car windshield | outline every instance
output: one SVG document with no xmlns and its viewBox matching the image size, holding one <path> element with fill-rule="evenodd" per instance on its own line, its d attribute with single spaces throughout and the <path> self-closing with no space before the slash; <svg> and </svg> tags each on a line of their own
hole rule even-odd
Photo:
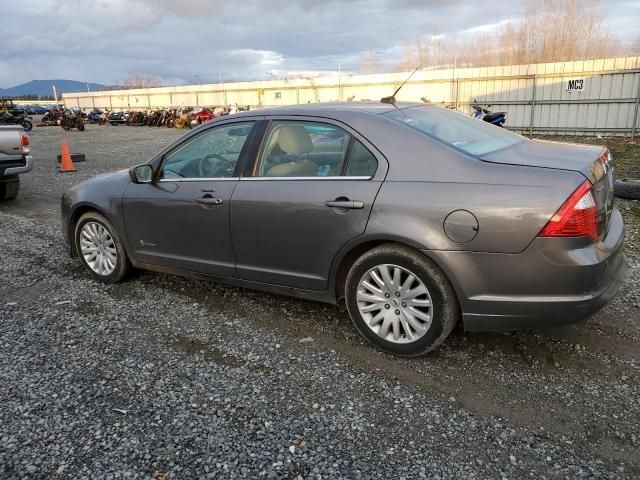
<svg viewBox="0 0 640 480">
<path fill-rule="evenodd" d="M 524 137 L 504 129 L 460 113 L 436 106 L 422 106 L 395 110 L 385 113 L 384 115 L 398 122 L 408 126 L 474 156 L 481 156 L 516 144 L 526 140 Z"/>
</svg>

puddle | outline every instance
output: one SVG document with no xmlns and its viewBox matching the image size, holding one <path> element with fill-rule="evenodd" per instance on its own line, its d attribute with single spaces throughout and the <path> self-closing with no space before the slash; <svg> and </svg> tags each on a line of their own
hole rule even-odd
<svg viewBox="0 0 640 480">
<path fill-rule="evenodd" d="M 238 367 L 245 366 L 248 362 L 235 356 L 225 353 L 221 350 L 204 341 L 180 336 L 178 336 L 170 342 L 170 346 L 175 350 L 179 351 L 191 356 L 196 355 L 200 355 L 207 361 L 212 361 L 218 364 L 233 367 Z"/>
</svg>

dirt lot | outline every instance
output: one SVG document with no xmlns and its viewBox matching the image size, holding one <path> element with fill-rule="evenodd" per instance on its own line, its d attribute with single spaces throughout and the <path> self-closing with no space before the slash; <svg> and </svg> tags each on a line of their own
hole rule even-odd
<svg viewBox="0 0 640 480">
<path fill-rule="evenodd" d="M 165 128 L 89 126 L 85 132 L 64 132 L 58 128 L 35 128 L 31 137 L 36 168 L 23 178 L 23 189 L 17 201 L 0 205 L 0 418 L 0 478 L 639 478 L 640 470 L 640 202 L 618 201 L 627 225 L 627 253 L 631 267 L 626 284 L 611 304 L 583 324 L 535 332 L 466 334 L 459 328 L 439 351 L 421 359 L 403 360 L 379 353 L 361 341 L 345 314 L 330 306 L 158 274 L 140 273 L 124 284 L 106 286 L 90 280 L 77 261 L 67 258 L 60 244 L 59 199 L 65 188 L 95 175 L 140 163 L 182 134 Z M 640 176 L 640 144 L 624 139 L 572 139 L 610 145 L 618 176 Z M 63 136 L 69 140 L 72 152 L 85 153 L 88 159 L 72 174 L 57 174 L 55 158 Z"/>
</svg>

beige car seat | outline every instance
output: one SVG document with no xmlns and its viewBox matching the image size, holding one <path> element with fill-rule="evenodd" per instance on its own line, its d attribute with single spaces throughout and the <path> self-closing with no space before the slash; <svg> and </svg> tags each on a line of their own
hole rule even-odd
<svg viewBox="0 0 640 480">
<path fill-rule="evenodd" d="M 279 148 L 288 155 L 301 156 L 305 157 L 298 160 L 278 164 L 269 169 L 266 173 L 267 176 L 289 177 L 302 176 L 317 176 L 317 165 L 306 158 L 307 154 L 313 151 L 313 144 L 309 135 L 305 128 L 300 125 L 284 125 L 278 131 L 278 138 L 277 140 Z"/>
</svg>

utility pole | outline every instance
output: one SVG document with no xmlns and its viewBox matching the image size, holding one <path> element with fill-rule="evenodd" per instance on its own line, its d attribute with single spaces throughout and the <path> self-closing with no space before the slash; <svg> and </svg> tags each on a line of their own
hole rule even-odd
<svg viewBox="0 0 640 480">
<path fill-rule="evenodd" d="M 342 101 L 342 97 L 341 78 L 341 64 L 339 61 L 338 66 L 338 101 Z"/>
<path fill-rule="evenodd" d="M 55 85 L 52 86 L 54 97 L 56 107 L 57 109 L 58 103 L 58 99 L 56 87 Z"/>
<path fill-rule="evenodd" d="M 223 83 L 222 84 L 221 73 L 219 70 L 219 82 L 223 92 L 224 105 L 226 108 L 227 104 L 227 97 L 225 87 Z"/>
</svg>

